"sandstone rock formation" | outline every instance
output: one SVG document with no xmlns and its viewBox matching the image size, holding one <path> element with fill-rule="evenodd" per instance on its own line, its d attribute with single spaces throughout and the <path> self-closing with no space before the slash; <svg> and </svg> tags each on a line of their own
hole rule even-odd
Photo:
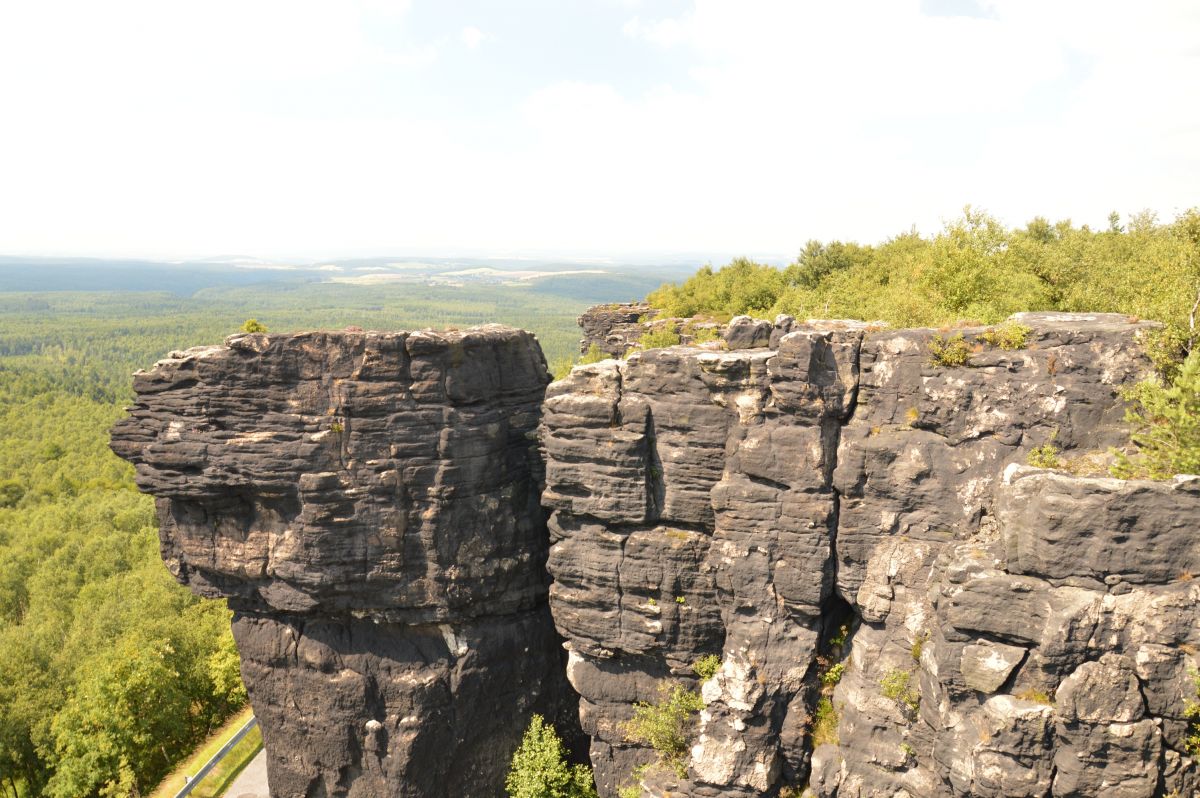
<svg viewBox="0 0 1200 798">
<path fill-rule="evenodd" d="M 584 344 L 629 357 L 581 366 L 551 386 L 533 336 L 496 325 L 456 333 L 322 333 L 233 336 L 226 345 L 179 352 L 137 377 L 138 403 L 114 431 L 113 449 L 137 465 L 139 486 L 158 497 L 164 559 L 177 577 L 202 595 L 228 597 L 252 701 L 264 727 L 275 796 L 494 796 L 531 711 L 550 716 L 566 736 L 586 732 L 600 796 L 923 798 L 1195 795 L 1200 779 L 1191 751 L 1200 649 L 1200 476 L 1159 482 L 1111 480 L 1095 464 L 1127 439 L 1120 390 L 1150 373 L 1141 338 L 1155 325 L 1109 314 L 1017 314 L 1025 341 L 999 340 L 985 329 L 895 330 L 860 322 L 733 319 L 697 346 L 697 321 L 653 318 L 647 306 L 603 306 L 583 314 Z M 638 702 L 655 703 L 676 686 L 697 690 L 704 698 L 677 772 L 627 726 Z M 662 326 L 678 332 L 685 345 L 640 351 L 641 335 Z M 934 359 L 937 341 L 962 334 L 965 362 Z M 1028 466 L 1034 447 L 1060 452 L 1056 469 Z M 695 665 L 712 654 L 721 659 L 717 674 L 700 683 Z"/>
<path fill-rule="evenodd" d="M 1066 459 L 1124 442 L 1120 389 L 1149 373 L 1139 338 L 1151 326 L 1114 315 L 1020 314 L 1012 320 L 1029 328 L 1024 346 L 1008 351 L 988 343 L 984 328 L 962 330 L 970 356 L 963 366 L 935 365 L 930 356 L 933 330 L 880 330 L 857 323 L 734 320 L 723 337 L 755 349 L 675 347 L 579 367 L 547 391 L 542 430 L 551 536 L 551 611 L 570 648 L 569 678 L 581 697 L 580 712 L 602 796 L 633 786 L 644 795 L 739 796 L 811 793 L 822 796 L 946 796 L 1191 795 L 1198 781 L 1185 741 L 1200 628 L 1195 582 L 1200 481 L 1124 482 L 1023 466 L 1030 449 L 1052 442 Z M 627 724 L 636 701 L 657 702 L 664 684 L 700 687 L 705 701 L 683 779 L 668 768 L 638 769 L 657 755 L 631 739 Z M 722 656 L 718 675 L 698 686 L 692 664 L 713 652 Z M 828 707 L 814 752 L 813 728 L 821 697 Z"/>
<path fill-rule="evenodd" d="M 580 344 L 580 354 L 586 354 L 592 346 L 613 357 L 621 357 L 640 337 L 644 329 L 643 321 L 657 316 L 657 312 L 646 303 L 615 303 L 593 306 L 578 318 L 583 334 Z"/>
<path fill-rule="evenodd" d="M 575 708 L 564 680 L 564 655 L 546 609 L 546 529 L 539 499 L 542 471 L 533 434 L 548 377 L 541 351 L 529 333 L 493 325 L 461 332 L 256 334 L 233 336 L 224 345 L 178 352 L 135 377 L 137 404 L 113 432 L 113 449 L 136 465 L 139 488 L 157 496 L 164 559 L 176 577 L 201 595 L 228 597 L 250 698 L 263 729 L 272 791 L 275 796 L 412 796 L 450 798 L 499 796 L 509 760 L 534 710 L 554 719 L 569 737 Z"/>
</svg>

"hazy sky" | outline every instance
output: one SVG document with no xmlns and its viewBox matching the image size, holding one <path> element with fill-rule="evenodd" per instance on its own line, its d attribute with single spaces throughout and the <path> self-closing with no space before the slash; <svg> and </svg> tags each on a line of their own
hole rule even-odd
<svg viewBox="0 0 1200 798">
<path fill-rule="evenodd" d="M 190 257 L 234 253 L 271 257 L 419 253 L 618 255 L 654 252 L 795 254 L 808 238 L 876 241 L 912 227 L 931 233 L 969 202 L 1017 225 L 1038 214 L 1102 225 L 1108 212 L 1153 209 L 1166 219 L 1200 201 L 1200 2 L 1135 0 L 881 0 L 874 2 L 622 0 L 104 0 L 0 0 L 0 252 Z"/>
</svg>

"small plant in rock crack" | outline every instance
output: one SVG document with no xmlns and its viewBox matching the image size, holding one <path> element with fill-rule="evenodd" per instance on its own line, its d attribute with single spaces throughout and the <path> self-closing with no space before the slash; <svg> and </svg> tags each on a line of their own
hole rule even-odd
<svg viewBox="0 0 1200 798">
<path fill-rule="evenodd" d="M 1031 466 L 1039 468 L 1052 469 L 1058 468 L 1060 464 L 1059 456 L 1060 450 L 1050 442 L 1039 447 L 1036 447 L 1029 452 L 1027 456 L 1027 464 Z"/>
<path fill-rule="evenodd" d="M 845 643 L 848 638 L 849 630 L 849 626 L 846 624 L 842 624 L 836 633 L 829 638 L 828 645 L 832 648 L 836 648 L 840 649 Z"/>
<path fill-rule="evenodd" d="M 1052 706 L 1053 702 L 1050 696 L 1044 691 L 1033 687 L 1029 687 L 1014 695 L 1016 698 L 1027 701 Z"/>
<path fill-rule="evenodd" d="M 896 668 L 888 671 L 880 680 L 881 694 L 886 698 L 893 700 L 903 710 L 910 715 L 916 712 L 919 707 L 920 696 L 918 691 L 911 684 L 913 675 L 911 671 Z"/>
<path fill-rule="evenodd" d="M 617 792 L 618 798 L 641 798 L 643 793 L 641 783 L 650 766 L 648 762 L 633 769 L 631 776 L 632 782 L 620 787 Z"/>
<path fill-rule="evenodd" d="M 920 660 L 924 645 L 929 639 L 930 635 L 928 631 L 924 631 L 921 635 L 915 636 L 910 648 L 910 653 L 912 658 L 915 662 L 919 662 Z"/>
<path fill-rule="evenodd" d="M 1056 428 L 1051 434 L 1046 443 L 1041 446 L 1031 449 L 1027 456 L 1026 461 L 1028 465 L 1039 468 L 1053 469 L 1059 467 L 1060 463 L 1059 455 L 1061 451 L 1054 443 L 1058 432 Z"/>
<path fill-rule="evenodd" d="M 1194 758 L 1200 757 L 1200 702 L 1191 700 L 1185 700 L 1184 718 L 1188 720 L 1189 725 L 1185 741 L 1185 750 Z M 1197 699 L 1200 699 L 1200 672 L 1193 670 L 1190 673 Z"/>
<path fill-rule="evenodd" d="M 838 728 L 840 720 L 840 714 L 830 698 L 824 697 L 818 701 L 812 720 L 810 735 L 813 747 L 828 744 L 838 745 L 840 741 Z"/>
<path fill-rule="evenodd" d="M 836 663 L 823 673 L 820 678 L 823 686 L 831 688 L 837 685 L 844 674 L 845 668 L 845 663 Z"/>
<path fill-rule="evenodd" d="M 997 327 L 992 327 L 977 336 L 978 340 L 1007 351 L 1022 349 L 1026 347 L 1028 335 L 1033 331 L 1029 327 L 1012 321 L 1001 324 Z"/>
<path fill-rule="evenodd" d="M 697 660 L 693 665 L 693 670 L 702 681 L 706 681 L 714 677 L 720 669 L 722 664 L 721 659 L 717 654 L 711 654 Z"/>
<path fill-rule="evenodd" d="M 634 717 L 625 724 L 625 732 L 628 740 L 650 745 L 659 755 L 660 763 L 673 769 L 680 778 L 686 777 L 688 752 L 695 726 L 696 714 L 705 707 L 699 692 L 688 690 L 683 685 L 677 684 L 672 687 L 664 685 L 660 688 L 660 700 L 655 703 L 638 702 L 635 706 Z"/>
<path fill-rule="evenodd" d="M 942 367 L 958 367 L 966 365 L 972 353 L 970 345 L 966 342 L 962 333 L 958 333 L 946 339 L 937 334 L 931 338 L 928 344 L 931 365 Z"/>
</svg>

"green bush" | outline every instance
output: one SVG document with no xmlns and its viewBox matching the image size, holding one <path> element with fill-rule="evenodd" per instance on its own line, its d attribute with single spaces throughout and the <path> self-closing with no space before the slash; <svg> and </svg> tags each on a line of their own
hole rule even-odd
<svg viewBox="0 0 1200 798">
<path fill-rule="evenodd" d="M 13 479 L 6 479 L 0 482 L 0 507 L 13 507 L 17 505 L 24 496 L 26 491 L 24 486 L 19 480 Z"/>
<path fill-rule="evenodd" d="M 1126 226 L 1099 230 L 1036 218 L 1023 228 L 1006 229 L 985 213 L 969 207 L 932 237 L 907 232 L 876 245 L 809 242 L 793 264 L 781 270 L 739 258 L 719 270 L 707 265 L 680 285 L 666 285 L 648 295 L 649 303 L 671 315 L 688 317 L 704 313 L 723 320 L 744 312 L 767 318 L 782 312 L 801 318 L 852 318 L 884 321 L 896 327 L 940 326 L 968 320 L 997 325 L 1016 311 L 1115 312 L 1166 323 L 1165 331 L 1150 341 L 1158 367 L 1169 373 L 1196 342 L 1188 319 L 1200 285 L 1200 210 L 1188 210 L 1166 225 L 1145 216 Z M 1008 338 L 1005 343 L 1014 347 L 1018 338 Z"/>
<path fill-rule="evenodd" d="M 254 318 L 249 318 L 241 325 L 241 331 L 245 333 L 264 333 L 268 332 L 268 328 Z"/>
<path fill-rule="evenodd" d="M 513 756 L 510 770 L 505 781 L 506 791 L 511 798 L 597 798 L 592 773 L 584 765 L 572 765 L 567 762 L 565 747 L 552 725 L 546 723 L 540 715 L 534 714 L 519 747 Z"/>
<path fill-rule="evenodd" d="M 881 693 L 884 697 L 895 701 L 897 705 L 911 713 L 916 711 L 919 706 L 919 693 L 911 684 L 912 672 L 901 669 L 891 669 L 880 680 Z"/>
<path fill-rule="evenodd" d="M 845 670 L 845 663 L 840 662 L 830 666 L 828 670 L 821 674 L 820 679 L 824 687 L 834 687 L 840 682 Z"/>
<path fill-rule="evenodd" d="M 1026 460 L 1028 465 L 1039 468 L 1050 469 L 1054 469 L 1059 467 L 1060 463 L 1059 455 L 1061 451 L 1052 443 L 1049 442 L 1041 446 L 1033 448 L 1028 454 Z"/>
<path fill-rule="evenodd" d="M 693 665 L 693 670 L 702 681 L 706 681 L 714 677 L 721 667 L 722 663 L 720 657 L 715 654 L 710 654 L 699 659 Z"/>
<path fill-rule="evenodd" d="M 586 352 L 577 360 L 573 360 L 569 357 L 557 359 L 553 364 L 550 370 L 554 380 L 561 380 L 568 376 L 575 365 L 585 365 L 599 362 L 614 357 L 601 349 L 597 344 L 592 343 Z"/>
<path fill-rule="evenodd" d="M 976 337 L 989 345 L 1005 350 L 1018 350 L 1026 347 L 1028 335 L 1032 330 L 1028 327 L 1015 322 L 1006 322 L 1000 326 L 990 328 Z"/>
<path fill-rule="evenodd" d="M 1185 704 L 1184 716 L 1189 722 L 1188 731 L 1185 740 L 1185 748 L 1188 754 L 1195 758 L 1200 758 L 1200 702 L 1188 699 Z M 1193 688 L 1198 699 L 1200 699 L 1200 673 L 1193 671 L 1191 675 L 1193 680 Z"/>
<path fill-rule="evenodd" d="M 1124 478 L 1168 479 L 1176 474 L 1200 474 L 1200 349 L 1196 349 L 1188 357 L 1167 388 L 1158 378 L 1142 382 L 1125 395 L 1132 403 L 1126 414 L 1126 420 L 1133 425 L 1131 440 L 1138 450 L 1133 456 L 1119 454 L 1112 475 Z"/>
<path fill-rule="evenodd" d="M 1029 687 L 1016 694 L 1015 697 L 1019 699 L 1045 705 L 1053 705 L 1050 695 L 1043 690 L 1034 687 Z"/>
<path fill-rule="evenodd" d="M 681 343 L 681 338 L 678 332 L 669 326 L 665 325 L 645 331 L 637 343 L 643 351 L 653 349 L 674 346 Z"/>
<path fill-rule="evenodd" d="M 829 698 L 823 697 L 818 702 L 814 715 L 810 734 L 813 747 L 825 744 L 840 744 L 838 729 L 840 720 L 839 713 Z"/>
<path fill-rule="evenodd" d="M 958 367 L 966 365 L 972 353 L 970 347 L 966 342 L 962 333 L 958 333 L 948 338 L 937 335 L 933 336 L 928 344 L 931 365 L 942 367 Z"/>
<path fill-rule="evenodd" d="M 678 684 L 672 687 L 663 686 L 660 700 L 653 704 L 642 702 L 636 703 L 634 716 L 626 725 L 626 733 L 629 740 L 650 745 L 659 755 L 661 764 L 671 767 L 681 778 L 686 776 L 687 755 L 695 722 L 695 714 L 705 707 L 699 692 L 687 690 L 684 686 Z"/>
<path fill-rule="evenodd" d="M 697 326 L 690 324 L 686 324 L 682 332 L 687 334 L 690 338 L 690 344 L 697 345 L 721 339 L 721 332 L 720 328 L 713 326 Z"/>
</svg>

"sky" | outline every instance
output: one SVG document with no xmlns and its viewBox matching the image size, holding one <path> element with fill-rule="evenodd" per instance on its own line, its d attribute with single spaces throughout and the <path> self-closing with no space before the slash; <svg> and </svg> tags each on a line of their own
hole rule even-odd
<svg viewBox="0 0 1200 798">
<path fill-rule="evenodd" d="M 273 259 L 398 254 L 599 257 L 678 253 L 792 258 L 809 239 L 876 241 L 913 229 L 932 234 L 969 203 L 1017 226 L 1038 215 L 1103 226 L 1109 212 L 1156 211 L 1164 221 L 1200 203 L 1200 6 L 1195 0 L 828 0 L 104 0 L 0 0 L 0 253 L 193 258 L 235 254 Z"/>
</svg>

